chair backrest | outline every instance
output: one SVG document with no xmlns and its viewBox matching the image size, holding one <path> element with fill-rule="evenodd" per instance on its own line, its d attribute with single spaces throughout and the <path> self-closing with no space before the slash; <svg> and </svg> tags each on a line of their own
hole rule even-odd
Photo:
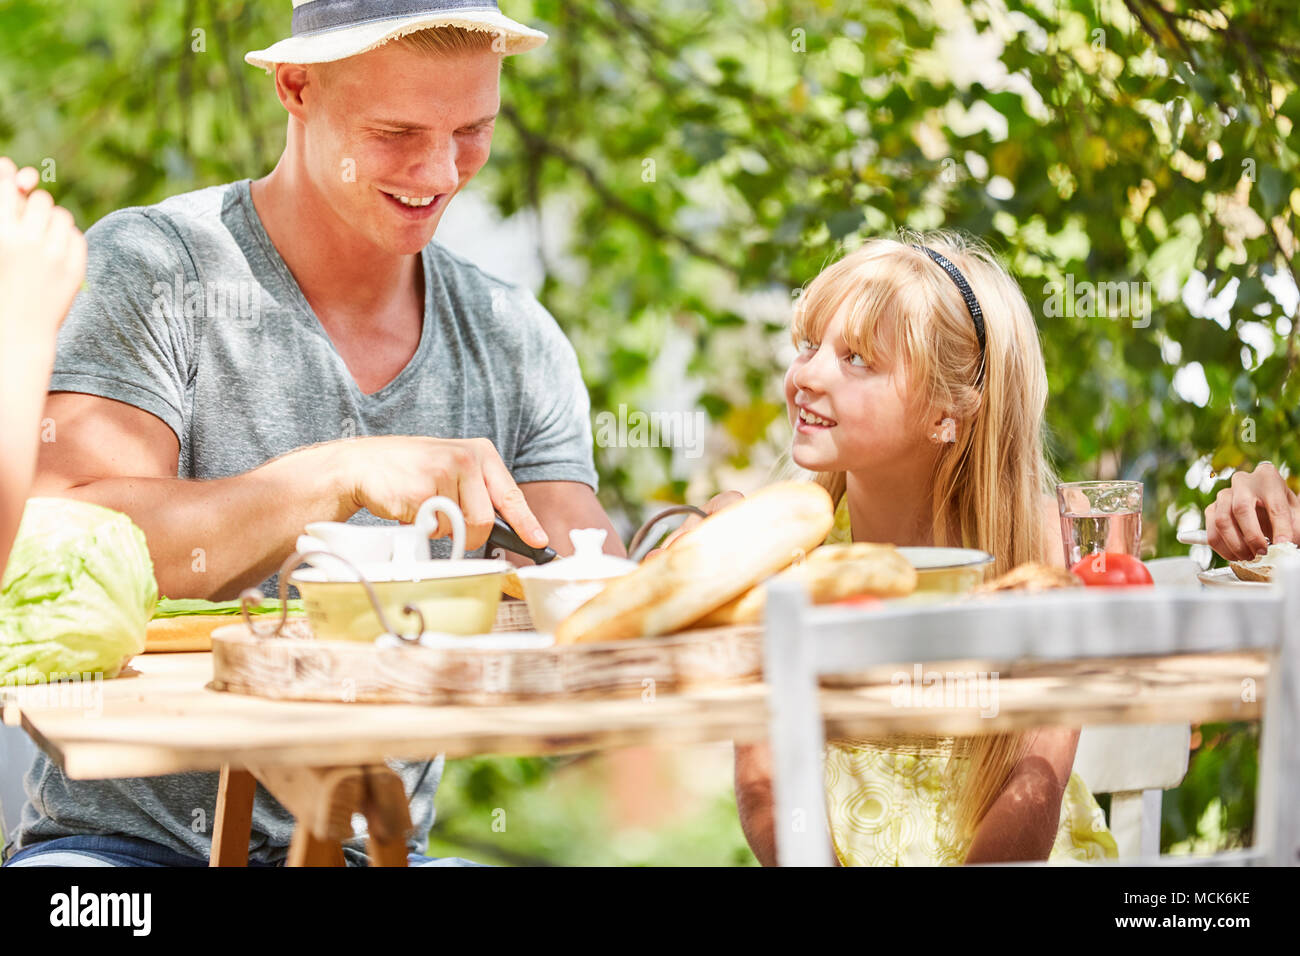
<svg viewBox="0 0 1300 956">
<path fill-rule="evenodd" d="M 1176 724 L 1083 726 L 1080 730 L 1073 769 L 1093 795 L 1110 794 L 1108 826 L 1121 858 L 1141 856 L 1159 857 L 1163 791 L 1179 786 L 1189 766 L 1191 728 L 1188 723 Z"/>
<path fill-rule="evenodd" d="M 1283 585 L 1265 592 L 1200 591 L 1166 588 L 1109 590 L 1086 589 L 997 596 L 939 605 L 893 606 L 871 610 L 808 606 L 806 592 L 795 582 L 770 582 L 765 613 L 765 674 L 769 689 L 778 860 L 785 865 L 828 865 L 832 862 L 825 816 L 822 757 L 824 733 L 818 693 L 819 675 L 858 672 L 882 665 L 978 659 L 991 661 L 1068 660 L 1261 650 L 1274 653 L 1264 705 L 1255 846 L 1274 860 L 1294 863 L 1300 842 L 1300 812 L 1279 796 L 1300 784 L 1300 749 L 1292 744 L 1300 727 L 1300 564 L 1299 559 L 1279 569 Z"/>
<path fill-rule="evenodd" d="M 1178 786 L 1188 771 L 1191 729 L 1188 723 L 1175 724 L 1083 726 L 1080 731 L 1073 769 L 1093 795 L 1111 794 L 1108 825 L 1121 857 L 1159 856 L 1162 791 Z M 1156 558 L 1144 562 L 1156 587 L 1175 587 L 1199 589 L 1200 564 L 1188 556 Z"/>
<path fill-rule="evenodd" d="M 1094 794 L 1174 788 L 1181 783 L 1188 769 L 1190 748 L 1190 724 L 1142 724 L 1084 726 L 1081 730 L 1073 769 Z"/>
</svg>

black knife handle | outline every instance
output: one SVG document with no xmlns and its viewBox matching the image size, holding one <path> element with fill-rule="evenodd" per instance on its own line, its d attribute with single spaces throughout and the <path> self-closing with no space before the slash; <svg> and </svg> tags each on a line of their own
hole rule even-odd
<svg viewBox="0 0 1300 956">
<path fill-rule="evenodd" d="M 544 564 L 558 557 L 558 553 L 549 547 L 535 548 L 525 543 L 511 527 L 499 515 L 494 517 L 494 527 L 487 540 L 484 553 L 490 558 L 494 548 L 498 547 L 531 559 L 537 565 Z"/>
</svg>

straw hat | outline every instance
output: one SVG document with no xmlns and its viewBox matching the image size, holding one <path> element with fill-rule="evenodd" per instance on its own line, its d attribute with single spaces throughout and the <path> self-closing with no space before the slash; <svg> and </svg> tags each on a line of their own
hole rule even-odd
<svg viewBox="0 0 1300 956">
<path fill-rule="evenodd" d="M 507 55 L 525 52 L 545 44 L 548 36 L 502 15 L 495 0 L 293 0 L 292 35 L 264 49 L 245 54 L 245 62 L 271 71 L 277 63 L 317 63 L 333 61 L 361 54 L 403 35 L 433 27 L 457 27 L 488 32 L 498 38 L 500 51 Z"/>
</svg>

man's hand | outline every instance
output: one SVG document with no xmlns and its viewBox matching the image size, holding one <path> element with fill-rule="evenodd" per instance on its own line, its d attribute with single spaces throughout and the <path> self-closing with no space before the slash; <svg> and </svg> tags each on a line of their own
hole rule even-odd
<svg viewBox="0 0 1300 956">
<path fill-rule="evenodd" d="M 416 436 L 377 436 L 339 441 L 323 447 L 335 447 L 342 456 L 345 486 L 353 511 L 365 508 L 378 517 L 412 523 L 421 503 L 430 496 L 442 495 L 458 503 L 465 517 L 467 552 L 484 545 L 493 527 L 494 511 L 499 513 L 531 547 L 545 547 L 549 538 L 489 439 L 439 439 Z M 450 524 L 446 517 L 439 514 L 438 537 L 450 534 Z"/>
<path fill-rule="evenodd" d="M 35 347 L 51 353 L 57 332 L 84 278 L 86 266 L 86 244 L 69 211 L 55 205 L 48 192 L 33 189 L 37 181 L 36 170 L 29 167 L 18 171 L 8 157 L 0 157 L 0 339 L 8 348 Z"/>
<path fill-rule="evenodd" d="M 1229 486 L 1221 490 L 1205 514 L 1208 542 L 1215 551 L 1228 560 L 1250 560 L 1265 552 L 1270 543 L 1295 542 L 1295 530 L 1300 524 L 1300 499 L 1290 488 L 1273 465 L 1268 461 L 1259 463 L 1252 474 L 1239 471 L 1233 474 Z"/>
</svg>

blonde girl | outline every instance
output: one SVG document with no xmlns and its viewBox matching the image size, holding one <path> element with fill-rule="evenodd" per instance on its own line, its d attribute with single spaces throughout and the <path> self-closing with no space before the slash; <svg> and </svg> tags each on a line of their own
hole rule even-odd
<svg viewBox="0 0 1300 956">
<path fill-rule="evenodd" d="M 1027 561 L 1062 565 L 1059 522 L 1050 492 L 1055 482 L 1042 450 L 1047 381 L 1036 328 L 1020 288 L 988 251 L 954 234 L 870 240 L 819 274 L 799 299 L 791 330 L 797 353 L 783 381 L 789 419 L 795 431 L 790 452 L 793 464 L 828 490 L 837 506 L 837 529 L 829 539 L 979 548 L 995 555 L 998 574 Z M 1034 732 L 959 738 L 919 737 L 831 741 L 827 749 L 826 786 L 832 840 L 839 863 L 850 865 L 942 864 L 1116 855 L 1098 805 L 1071 770 L 1079 731 L 1045 727 Z M 737 746 L 736 795 L 743 828 L 760 862 L 774 863 L 770 758 L 766 746 Z M 729 501 L 730 492 L 710 504 L 715 508 Z"/>
</svg>

